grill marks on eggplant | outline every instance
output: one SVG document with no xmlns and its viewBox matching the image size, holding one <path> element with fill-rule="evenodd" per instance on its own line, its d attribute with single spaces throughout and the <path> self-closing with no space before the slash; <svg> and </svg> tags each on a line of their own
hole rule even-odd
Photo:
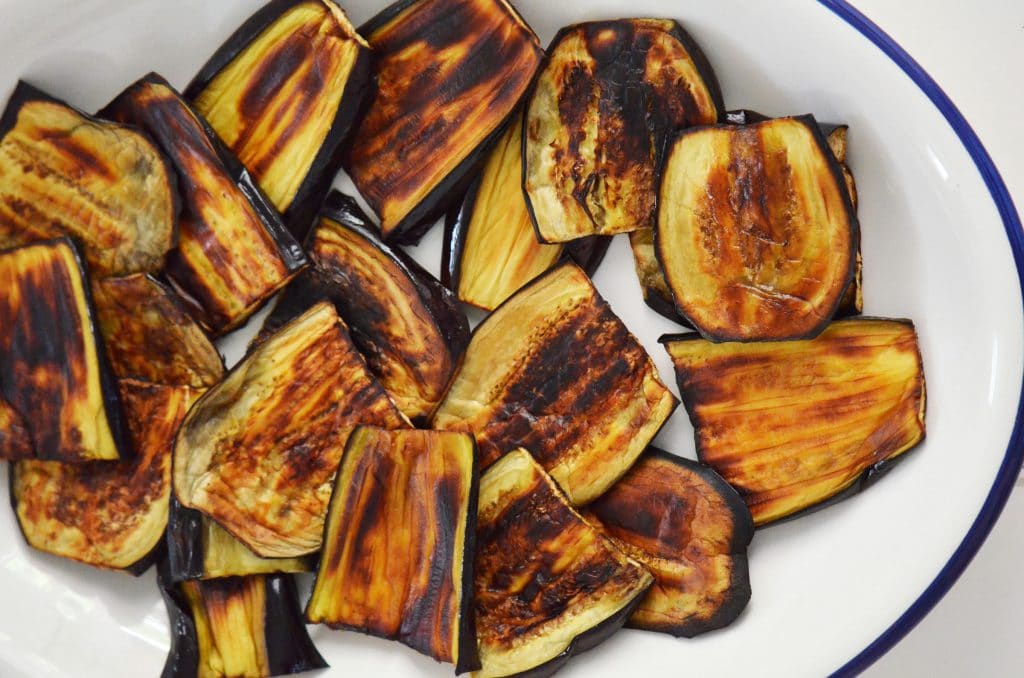
<svg viewBox="0 0 1024 678">
<path fill-rule="evenodd" d="M 92 118 L 22 82 L 15 89 L 0 123 L 0 249 L 68 235 L 81 244 L 92 275 L 105 276 L 158 270 L 176 238 L 176 200 L 174 178 L 159 151 L 144 136 L 127 127 Z"/>
<path fill-rule="evenodd" d="M 849 489 L 857 490 L 924 438 L 925 381 L 915 330 L 910 321 L 867 318 L 836 321 L 815 339 L 803 341 L 715 344 L 687 335 L 662 338 L 675 365 L 681 393 L 696 430 L 698 454 L 743 495 L 758 526 L 812 507 Z"/>
<path fill-rule="evenodd" d="M 365 118 L 353 135 L 353 146 L 345 166 L 357 187 L 380 218 L 382 235 L 388 240 L 419 237 L 423 227 L 444 211 L 455 190 L 475 164 L 484 143 L 508 119 L 532 80 L 543 56 L 537 37 L 505 0 L 413 0 L 391 7 L 362 28 L 375 54 L 378 92 Z"/>
<path fill-rule="evenodd" d="M 392 431 L 360 426 L 350 436 L 335 484 L 316 581 L 306 614 L 309 622 L 356 630 L 399 641 L 439 661 L 456 663 L 458 673 L 477 667 L 471 593 L 467 591 L 473 572 L 473 539 L 476 516 L 477 479 L 474 442 L 470 435 L 429 431 Z"/>
</svg>

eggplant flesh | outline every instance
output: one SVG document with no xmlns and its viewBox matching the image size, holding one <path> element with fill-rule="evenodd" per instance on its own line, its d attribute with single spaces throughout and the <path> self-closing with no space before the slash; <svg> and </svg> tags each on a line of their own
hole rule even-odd
<svg viewBox="0 0 1024 678">
<path fill-rule="evenodd" d="M 16 410 L 0 396 L 0 459 L 13 460 L 34 458 L 35 454 L 30 431 L 27 424 Z"/>
<path fill-rule="evenodd" d="M 754 531 L 750 512 L 740 495 L 709 467 L 650 447 L 647 452 L 614 487 L 587 507 L 585 517 L 601 527 L 620 549 L 647 567 L 654 576 L 655 584 L 626 622 L 629 627 L 691 637 L 728 625 L 743 611 L 751 595 L 747 556 L 747 549 Z"/>
<path fill-rule="evenodd" d="M 483 469 L 512 449 L 525 446 L 556 480 L 575 504 L 583 504 L 597 497 L 623 475 L 675 408 L 678 402 L 661 381 L 650 356 L 600 296 L 584 272 L 573 264 L 564 264 L 543 275 L 508 300 L 476 328 L 462 364 L 431 422 L 436 429 L 472 432 L 476 437 Z"/>
<path fill-rule="evenodd" d="M 307 620 L 396 640 L 438 661 L 456 663 L 456 673 L 479 668 L 472 608 L 473 559 L 477 505 L 478 478 L 473 437 L 467 434 L 413 430 L 395 431 L 359 426 L 350 435 L 337 477 L 329 511 L 320 563 L 306 613 Z"/>
<path fill-rule="evenodd" d="M 177 172 L 182 208 L 178 246 L 168 257 L 166 273 L 181 290 L 195 316 L 214 334 L 224 333 L 240 325 L 307 263 L 303 251 L 237 159 L 227 150 L 209 127 L 162 77 L 151 73 L 128 88 L 100 112 L 105 117 L 138 126 L 151 136 L 171 162 Z"/>
<path fill-rule="evenodd" d="M 863 317 L 836 321 L 814 340 L 715 344 L 691 335 L 675 335 L 661 338 L 675 366 L 680 391 L 695 428 L 698 455 L 743 495 L 758 526 L 782 519 L 836 497 L 860 490 L 925 437 L 925 379 L 915 330 L 911 321 Z"/>
<path fill-rule="evenodd" d="M 551 477 L 522 449 L 510 452 L 490 467 L 480 481 L 475 578 L 476 629 L 482 669 L 474 674 L 475 678 L 518 675 L 545 676 L 555 672 L 573 655 L 596 645 L 620 628 L 655 580 L 645 568 L 620 550 L 576 511 Z"/>
<path fill-rule="evenodd" d="M 464 189 L 469 175 L 479 164 L 487 148 L 520 102 L 544 56 L 536 35 L 506 0 L 400 0 L 359 29 L 374 50 L 378 90 L 370 109 L 354 133 L 352 147 L 346 161 L 347 172 L 381 221 L 381 232 L 387 241 L 415 241 Z"/>
<path fill-rule="evenodd" d="M 254 349 L 191 409 L 175 442 L 174 491 L 181 504 L 207 514 L 259 556 L 267 557 L 299 557 L 319 550 L 333 480 L 349 433 L 359 422 L 397 429 L 409 424 L 368 370 L 348 337 L 347 330 L 330 304 L 320 302 Z"/>
<path fill-rule="evenodd" d="M 159 270 L 176 240 L 177 198 L 174 174 L 157 148 L 143 135 L 131 128 L 90 117 L 25 83 L 19 82 L 0 120 L 0 249 L 69 235 L 81 245 L 92 276 L 107 276 Z"/>
<path fill-rule="evenodd" d="M 858 207 L 858 196 L 854 176 L 847 163 L 848 141 L 848 125 L 836 125 L 826 136 L 827 143 L 840 168 L 851 204 L 855 212 Z M 847 317 L 861 314 L 863 310 L 862 260 L 860 242 L 856 253 L 854 277 L 843 298 L 837 311 L 837 317 Z"/>
</svg>

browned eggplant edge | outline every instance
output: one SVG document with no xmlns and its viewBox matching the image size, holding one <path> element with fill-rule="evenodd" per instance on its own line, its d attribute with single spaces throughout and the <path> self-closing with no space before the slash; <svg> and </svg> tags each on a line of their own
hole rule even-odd
<svg viewBox="0 0 1024 678">
<path fill-rule="evenodd" d="M 820 334 L 833 320 L 836 312 L 840 306 L 848 288 L 855 283 L 856 267 L 855 263 L 856 255 L 860 248 L 860 227 L 856 211 L 853 207 L 842 171 L 827 142 L 821 127 L 811 113 L 789 117 L 807 128 L 824 156 L 829 170 L 840 189 L 840 194 L 851 228 L 850 249 L 850 263 L 846 281 L 837 297 L 831 312 L 824 315 L 818 324 L 802 335 L 783 339 L 773 339 L 769 341 L 790 341 L 812 339 Z M 717 125 L 687 128 L 681 131 L 669 141 L 657 174 L 659 187 L 673 145 L 682 137 L 711 128 L 733 128 L 736 124 L 719 124 Z M 660 252 L 658 224 L 660 220 L 661 201 L 657 200 L 655 210 L 654 246 L 656 258 L 664 272 L 665 266 Z M 715 343 L 734 341 L 754 342 L 759 340 L 708 337 L 701 332 L 702 337 Z M 690 317 L 679 308 L 677 303 L 677 313 L 685 320 L 687 325 L 700 332 Z M 743 110 L 744 115 L 761 116 L 755 112 Z M 675 293 L 669 284 L 669 289 L 675 300 Z M 752 120 L 750 124 L 760 121 Z"/>
<path fill-rule="evenodd" d="M 285 224 L 297 242 L 301 242 L 309 231 L 322 201 L 342 166 L 347 150 L 348 136 L 355 123 L 362 118 L 373 99 L 376 86 L 369 51 L 362 47 L 342 93 L 341 102 L 322 144 L 289 206 L 282 215 Z M 203 65 L 184 90 L 184 98 L 193 102 L 209 83 L 269 26 L 292 7 L 301 4 L 306 0 L 271 0 L 239 26 Z M 323 0 L 340 8 L 340 4 L 334 0 Z M 353 96 L 362 89 L 362 95 Z M 250 185 L 256 183 L 249 178 Z"/>
</svg>

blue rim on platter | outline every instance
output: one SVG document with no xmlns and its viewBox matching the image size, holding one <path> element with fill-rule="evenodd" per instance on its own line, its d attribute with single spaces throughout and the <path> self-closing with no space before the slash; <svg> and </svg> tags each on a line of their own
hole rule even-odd
<svg viewBox="0 0 1024 678">
<path fill-rule="evenodd" d="M 854 676 L 865 670 L 915 627 L 951 588 L 984 542 L 1006 503 L 1024 461 L 1024 385 L 1023 383 L 1015 422 L 1006 452 L 994 482 L 977 517 L 951 557 L 926 589 L 901 616 L 869 645 L 835 672 L 832 676 Z M 949 123 L 976 165 L 998 209 L 1013 255 L 1021 288 L 1024 294 L 1024 230 L 1012 199 L 994 163 L 978 137 L 956 106 L 935 81 L 915 60 L 886 33 L 863 14 L 843 0 L 818 0 L 826 7 L 872 42 L 897 64 L 928 97 Z"/>
</svg>

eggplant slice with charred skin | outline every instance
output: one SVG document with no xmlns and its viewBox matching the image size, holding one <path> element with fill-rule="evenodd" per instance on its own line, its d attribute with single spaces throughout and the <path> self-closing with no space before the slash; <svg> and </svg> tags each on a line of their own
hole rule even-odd
<svg viewBox="0 0 1024 678">
<path fill-rule="evenodd" d="M 655 249 L 678 310 L 702 335 L 714 341 L 776 340 L 810 338 L 822 331 L 836 311 L 853 278 L 859 239 L 859 226 L 838 165 L 812 116 L 780 118 L 742 126 L 726 125 L 685 130 L 670 144 L 661 179 Z"/>
<path fill-rule="evenodd" d="M 629 627 L 690 637 L 728 625 L 741 613 L 751 596 L 746 550 L 754 531 L 750 511 L 736 491 L 708 466 L 675 456 L 655 448 L 650 449 L 615 486 L 587 507 L 585 517 L 601 527 L 620 549 L 648 568 L 655 578 L 655 584 L 627 621 Z"/>
<path fill-rule="evenodd" d="M 475 575 L 475 605 L 478 646 L 482 668 L 473 678 L 526 675 L 536 678 L 551 675 L 573 656 L 598 644 L 620 629 L 655 581 L 644 566 L 615 547 L 614 543 L 576 512 L 552 478 L 521 448 L 502 457 L 481 477 L 480 486 Z"/>
<path fill-rule="evenodd" d="M 26 427 L 36 458 L 69 462 L 131 458 L 130 436 L 122 416 L 116 385 L 106 361 L 102 340 L 98 333 L 83 264 L 72 241 L 65 237 L 0 252 L 0 366 L 0 397 L 11 412 L 6 418 L 9 428 L 5 434 L 25 438 L 16 431 Z"/>
<path fill-rule="evenodd" d="M 760 526 L 863 489 L 925 437 L 925 379 L 915 330 L 911 321 L 863 317 L 834 322 L 814 340 L 714 344 L 693 334 L 662 337 L 673 363 L 683 400 L 695 428 L 698 455 L 741 493 L 750 508 L 755 524 Z"/>
<path fill-rule="evenodd" d="M 472 173 L 522 98 L 544 56 L 536 35 L 506 0 L 400 0 L 360 28 L 374 52 L 378 91 L 369 111 L 354 133 L 351 151 L 345 163 L 348 173 L 381 222 L 381 232 L 387 241 L 411 242 L 419 238 L 447 210 L 452 200 L 460 196 Z"/>
<path fill-rule="evenodd" d="M 409 424 L 368 370 L 349 338 L 347 329 L 330 304 L 320 302 L 254 349 L 191 409 L 176 439 L 174 454 L 174 488 L 177 499 L 186 507 L 199 510 L 216 521 L 258 555 L 266 557 L 297 557 L 319 551 L 332 482 L 349 433 L 360 422 L 398 429 Z"/>
<path fill-rule="evenodd" d="M 523 187 L 539 238 L 545 242 L 563 242 L 594 234 L 607 235 L 654 227 L 658 164 L 665 137 L 684 126 L 715 122 L 722 107 L 718 84 L 702 52 L 676 21 L 652 19 L 627 19 L 583 23 L 561 29 L 552 43 L 549 60 L 539 76 L 528 105 L 524 128 Z"/>
<path fill-rule="evenodd" d="M 858 207 L 858 198 L 855 180 L 846 160 L 848 145 L 848 125 L 837 125 L 827 133 L 826 138 L 827 143 L 840 168 L 850 200 L 852 208 L 856 211 Z M 837 317 L 846 317 L 860 315 L 863 311 L 862 265 L 861 244 L 858 239 L 858 246 L 855 257 L 855 270 L 854 277 L 843 298 L 837 311 Z"/>
<path fill-rule="evenodd" d="M 476 328 L 462 364 L 432 420 L 435 429 L 474 432 L 484 469 L 509 450 L 525 446 L 556 480 L 576 505 L 595 499 L 625 473 L 674 410 L 678 402 L 661 381 L 650 356 L 600 296 L 583 271 L 573 264 L 564 264 L 539 277 L 508 300 Z"/>
<path fill-rule="evenodd" d="M 351 433 L 339 469 L 328 515 L 320 564 L 306 612 L 307 621 L 358 631 L 398 641 L 438 661 L 456 663 L 456 674 L 479 668 L 472 605 L 472 589 L 478 482 L 475 445 L 471 434 L 413 430 L 390 431 L 361 425 Z"/>
<path fill-rule="evenodd" d="M 23 536 L 30 545 L 40 550 L 102 568 L 122 569 L 138 576 L 151 565 L 162 541 L 168 518 L 168 503 L 170 495 L 171 446 L 179 425 L 199 392 L 186 386 L 157 385 L 133 380 L 121 380 L 120 389 L 137 455 L 131 460 L 105 463 L 67 464 L 51 461 L 25 460 L 11 465 L 10 496 Z"/>
<path fill-rule="evenodd" d="M 301 248 L 238 160 L 227 150 L 217 136 L 161 76 L 151 73 L 133 84 L 100 112 L 101 116 L 140 127 L 154 139 L 176 169 L 182 206 L 178 247 L 169 254 L 165 271 L 173 283 L 185 292 L 182 296 L 195 315 L 211 333 L 221 334 L 237 327 L 280 289 L 307 263 Z"/>
<path fill-rule="evenodd" d="M 11 460 L 30 459 L 35 456 L 33 444 L 31 438 L 31 434 L 27 424 L 14 408 L 0 396 L 0 459 Z"/>
<path fill-rule="evenodd" d="M 263 337 L 321 300 L 331 300 L 351 332 L 352 340 L 363 354 L 370 369 L 405 415 L 414 421 L 423 422 L 439 402 L 469 340 L 469 323 L 450 292 L 402 251 L 382 243 L 370 221 L 351 197 L 335 191 L 329 195 L 306 245 L 314 266 L 286 290 L 264 324 Z"/>
<path fill-rule="evenodd" d="M 19 82 L 0 120 L 0 249 L 68 235 L 81 245 L 92 276 L 108 276 L 160 270 L 167 253 L 176 243 L 177 195 L 173 172 L 160 152 L 146 136 L 131 128 L 89 116 L 23 82 Z"/>
</svg>

